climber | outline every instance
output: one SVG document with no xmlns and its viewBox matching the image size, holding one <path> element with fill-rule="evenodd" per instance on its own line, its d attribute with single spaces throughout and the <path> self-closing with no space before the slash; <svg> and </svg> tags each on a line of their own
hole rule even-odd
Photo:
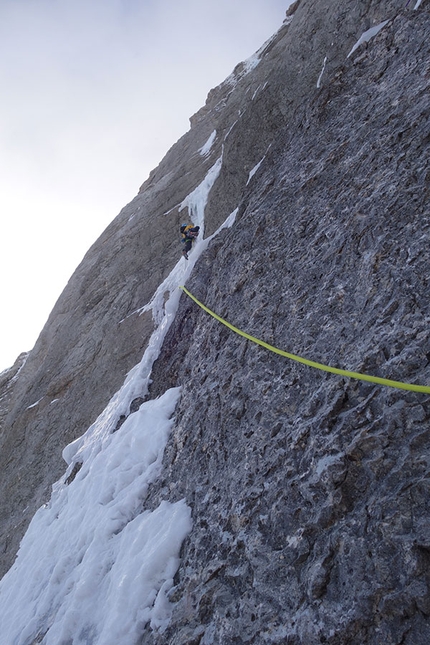
<svg viewBox="0 0 430 645">
<path fill-rule="evenodd" d="M 186 260 L 188 260 L 188 254 L 192 247 L 193 240 L 198 237 L 200 227 L 192 224 L 186 225 L 188 224 L 181 224 L 180 230 L 182 237 L 182 242 L 184 246 L 182 253 Z"/>
</svg>

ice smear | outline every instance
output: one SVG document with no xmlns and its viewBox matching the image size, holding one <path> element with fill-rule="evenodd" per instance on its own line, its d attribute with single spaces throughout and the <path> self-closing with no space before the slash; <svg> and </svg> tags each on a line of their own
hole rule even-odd
<svg viewBox="0 0 430 645">
<path fill-rule="evenodd" d="M 326 65 L 327 59 L 327 57 L 325 57 L 323 62 L 323 66 L 320 74 L 317 81 L 317 88 L 318 90 L 321 86 L 322 77 L 324 73 Z"/>
<path fill-rule="evenodd" d="M 138 396 L 144 396 L 147 392 L 152 366 L 158 356 L 166 334 L 176 314 L 181 293 L 177 286 L 186 282 L 198 258 L 212 238 L 202 239 L 204 234 L 204 211 L 210 191 L 221 169 L 222 155 L 209 170 L 201 184 L 185 198 L 179 208 L 183 211 L 187 206 L 191 218 L 194 218 L 194 224 L 201 227 L 200 239 L 196 241 L 188 262 L 182 257 L 153 295 L 151 301 L 135 312 L 136 315 L 152 310 L 154 320 L 157 326 L 150 339 L 142 360 L 129 373 L 122 387 L 114 396 L 94 424 L 79 438 L 63 450 L 63 457 L 69 465 L 77 461 L 85 461 L 89 452 L 102 449 L 104 440 L 113 430 L 120 415 L 127 415 L 131 401 Z"/>
<path fill-rule="evenodd" d="M 254 100 L 260 89 L 261 85 L 259 85 L 255 90 L 253 93 L 251 100 Z"/>
<path fill-rule="evenodd" d="M 28 405 L 27 410 L 31 409 L 38 406 L 38 404 L 42 401 L 43 397 L 42 398 L 38 400 L 29 406 Z"/>
<path fill-rule="evenodd" d="M 226 134 L 224 138 L 224 142 L 226 140 L 233 129 L 238 121 L 236 119 L 233 124 L 229 129 Z"/>
<path fill-rule="evenodd" d="M 377 34 L 390 20 L 386 20 L 381 23 L 375 26 L 364 32 L 348 54 L 347 58 L 349 58 L 353 53 L 362 43 L 367 42 Z"/>
<path fill-rule="evenodd" d="M 417 0 L 417 1 L 414 7 L 414 10 L 418 9 L 422 2 L 422 0 Z"/>
<path fill-rule="evenodd" d="M 258 170 L 264 160 L 266 155 L 250 170 L 248 178 L 246 185 L 248 185 L 252 178 Z"/>
<path fill-rule="evenodd" d="M 24 355 L 23 361 L 20 367 L 15 375 L 12 379 L 11 382 L 15 382 L 18 378 L 21 371 L 24 367 L 26 363 L 29 356 L 29 352 L 25 352 Z"/>
<path fill-rule="evenodd" d="M 274 40 L 278 37 L 278 33 L 275 33 L 252 55 L 247 59 L 238 65 L 237 65 L 235 69 L 227 78 L 224 83 L 233 87 L 243 78 L 251 72 L 261 61 L 265 51 Z"/>
<path fill-rule="evenodd" d="M 328 455 L 318 460 L 314 467 L 315 473 L 319 478 L 323 472 L 327 470 L 330 466 L 335 465 L 342 463 L 343 453 L 339 453 L 334 455 Z"/>
<path fill-rule="evenodd" d="M 135 645 L 146 624 L 162 632 L 168 625 L 172 607 L 168 597 L 179 562 L 178 555 L 182 542 L 191 529 L 190 510 L 184 500 L 174 503 L 164 501 L 154 510 L 145 510 L 144 502 L 149 486 L 159 475 L 164 451 L 172 424 L 171 418 L 180 395 L 180 388 L 170 389 L 159 399 L 146 402 L 133 414 L 129 415 L 118 432 L 112 432 L 119 415 L 128 412 L 131 400 L 146 393 L 153 362 L 157 358 L 167 331 L 176 313 L 181 293 L 177 286 L 186 282 L 197 260 L 209 243 L 222 229 L 233 225 L 238 209 L 233 212 L 212 236 L 204 239 L 204 211 L 210 191 L 221 169 L 221 158 L 211 167 L 203 182 L 180 204 L 201 227 L 203 236 L 197 240 L 188 262 L 181 258 L 144 310 L 152 309 L 154 316 L 159 322 L 141 362 L 130 372 L 122 388 L 112 399 L 106 409 L 82 437 L 65 448 L 62 454 L 69 466 L 66 476 L 78 461 L 82 466 L 71 483 L 66 486 L 64 477 L 54 485 L 50 503 L 36 513 L 23 540 L 15 563 L 0 583 L 0 614 L 2 618 L 2 641 L 9 644 L 22 645 L 37 641 L 47 645 L 66 643 L 73 645 Z"/>
<path fill-rule="evenodd" d="M 217 132 L 218 131 L 214 130 L 204 145 L 199 151 L 200 155 L 205 157 L 209 155 L 211 149 L 214 142 L 216 138 Z"/>
<path fill-rule="evenodd" d="M 122 425 L 121 431 L 110 435 L 102 451 L 90 455 L 71 485 L 57 484 L 49 504 L 36 513 L 22 542 L 16 562 L 0 583 L 0 614 L 2 618 L 2 643 L 25 645 L 44 633 L 43 645 L 94 643 L 106 645 L 129 645 L 135 642 L 147 622 L 162 630 L 168 622 L 171 608 L 166 598 L 179 564 L 178 555 L 183 540 L 191 529 L 190 510 L 183 500 L 173 504 L 164 501 L 153 511 L 143 511 L 142 504 L 149 485 L 159 475 L 165 445 L 173 422 L 171 418 L 180 395 L 180 388 L 172 388 L 158 399 L 146 403 Z"/>
<path fill-rule="evenodd" d="M 245 61 L 244 62 L 244 68 L 242 74 L 243 76 L 248 74 L 250 72 L 259 64 L 260 60 L 260 56 L 256 53 Z"/>
</svg>

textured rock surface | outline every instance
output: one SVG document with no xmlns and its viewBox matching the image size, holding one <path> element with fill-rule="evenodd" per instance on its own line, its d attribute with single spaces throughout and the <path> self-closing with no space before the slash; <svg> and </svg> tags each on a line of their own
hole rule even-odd
<svg viewBox="0 0 430 645">
<path fill-rule="evenodd" d="M 141 643 L 243 643 L 422 644 L 430 641 L 429 546 L 429 397 L 336 378 L 284 360 L 231 333 L 185 298 L 154 372 L 154 397 L 169 383 L 184 386 L 176 431 L 166 456 L 165 485 L 192 504 L 195 528 L 185 547 L 176 596 L 179 601 L 171 630 L 159 640 L 148 634 Z M 380 37 L 344 65 L 280 136 L 276 148 L 269 153 L 233 229 L 209 250 L 188 287 L 196 296 L 235 325 L 275 345 L 328 364 L 414 382 L 428 382 L 430 374 L 429 305 L 429 119 L 428 14 L 421 14 L 419 24 L 405 15 L 396 17 Z"/>
<path fill-rule="evenodd" d="M 232 210 L 239 208 L 235 225 L 216 238 L 200 260 L 188 286 L 196 296 L 235 325 L 282 348 L 331 365 L 411 382 L 430 383 L 429 296 L 429 52 L 430 18 L 428 1 L 417 11 L 403 11 L 398 1 L 300 0 L 293 14 L 261 53 L 261 63 L 248 74 L 244 65 L 209 95 L 206 106 L 191 119 L 192 129 L 175 145 L 124 210 L 90 250 L 65 289 L 35 347 L 14 382 L 6 378 L 8 410 L 0 437 L 1 508 L 0 530 L 4 546 L 3 571 L 10 565 L 26 523 L 64 469 L 61 448 L 86 429 L 141 356 L 152 328 L 152 320 L 132 313 L 144 305 L 177 260 L 181 202 L 199 183 L 222 152 L 223 166 L 206 208 L 206 234 L 213 232 Z M 232 334 L 183 296 L 178 314 L 154 369 L 151 397 L 178 383 L 184 387 L 175 427 L 166 453 L 163 479 L 149 493 L 154 506 L 164 497 L 185 499 L 192 508 L 194 528 L 184 547 L 174 598 L 177 602 L 171 628 L 163 634 L 146 631 L 140 644 L 250 643 L 427 645 L 430 641 L 429 544 L 429 397 L 342 379 L 285 360 Z M 377 36 L 346 58 L 363 30 L 389 19 Z M 198 152 L 215 129 L 218 135 L 207 158 Z M 249 172 L 262 162 L 249 182 Z"/>
</svg>

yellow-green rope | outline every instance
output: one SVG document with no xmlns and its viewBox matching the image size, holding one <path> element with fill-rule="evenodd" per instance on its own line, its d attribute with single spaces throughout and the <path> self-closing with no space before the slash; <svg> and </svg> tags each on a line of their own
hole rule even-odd
<svg viewBox="0 0 430 645">
<path fill-rule="evenodd" d="M 195 303 L 210 315 L 224 325 L 239 335 L 275 353 L 295 361 L 320 370 L 351 378 L 404 390 L 430 394 L 430 386 L 417 385 L 354 372 L 336 368 L 319 363 L 287 352 L 273 346 L 239 329 L 212 311 L 202 303 L 183 286 L 178 287 L 183 290 Z"/>
</svg>

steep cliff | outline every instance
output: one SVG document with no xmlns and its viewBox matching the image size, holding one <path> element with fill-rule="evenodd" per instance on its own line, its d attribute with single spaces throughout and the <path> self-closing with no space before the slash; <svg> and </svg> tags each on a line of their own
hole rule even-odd
<svg viewBox="0 0 430 645">
<path fill-rule="evenodd" d="M 2 414 L 0 465 L 2 491 L 0 529 L 4 546 L 3 574 L 12 562 L 25 529 L 35 510 L 49 498 L 50 487 L 63 474 L 62 448 L 85 432 L 122 384 L 128 371 L 138 362 L 159 319 L 144 307 L 172 272 L 179 258 L 178 229 L 181 221 L 198 218 L 207 239 L 234 213 L 234 224 L 219 231 L 201 253 L 186 285 L 206 305 L 236 326 L 276 346 L 329 365 L 415 383 L 430 384 L 429 295 L 429 52 L 430 18 L 428 2 L 372 1 L 298 0 L 274 37 L 208 96 L 207 104 L 191 119 L 191 130 L 171 149 L 140 190 L 90 250 L 67 285 L 27 361 L 3 379 L 8 410 Z M 166 498 L 190 506 L 193 526 L 184 542 L 171 600 L 177 603 L 165 632 L 143 627 L 139 643 L 213 643 L 388 644 L 427 645 L 430 639 L 429 543 L 429 396 L 329 375 L 289 361 L 234 335 L 183 294 L 151 374 L 151 386 L 132 391 L 114 410 L 114 429 L 146 399 L 156 399 L 170 387 L 182 388 L 159 479 L 149 486 L 141 505 L 155 510 Z M 163 288 L 167 295 L 177 285 L 167 282 Z"/>
</svg>

